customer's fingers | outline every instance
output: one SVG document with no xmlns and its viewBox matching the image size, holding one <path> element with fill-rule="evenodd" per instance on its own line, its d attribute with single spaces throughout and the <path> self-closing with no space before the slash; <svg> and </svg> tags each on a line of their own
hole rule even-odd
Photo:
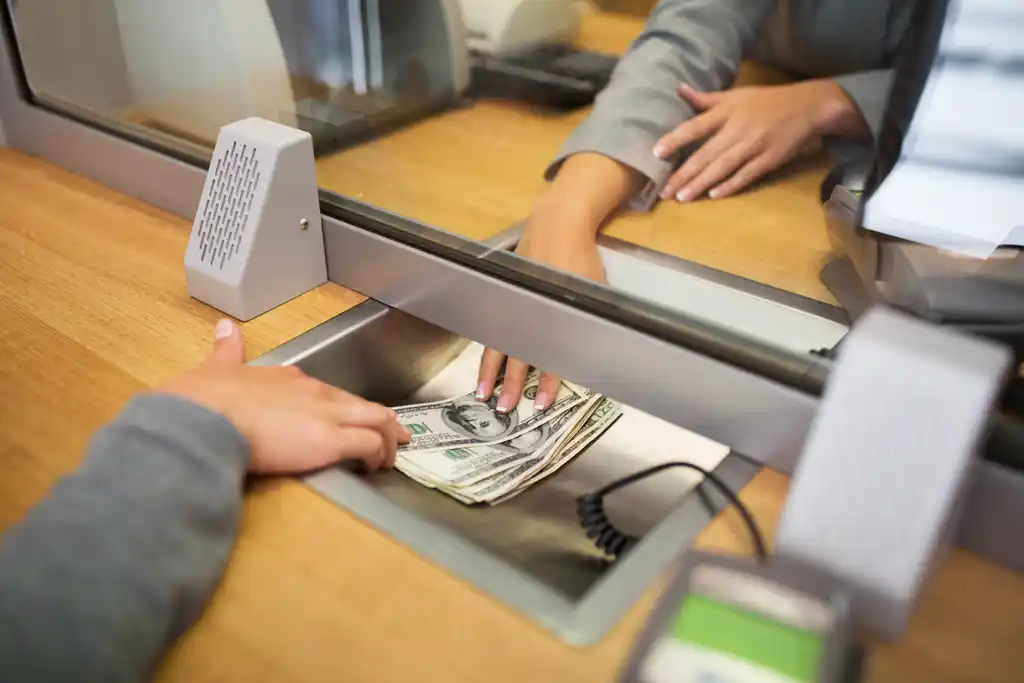
<svg viewBox="0 0 1024 683">
<path fill-rule="evenodd" d="M 214 345 L 213 350 L 209 358 L 209 362 L 222 365 L 242 365 L 245 361 L 245 346 L 242 331 L 234 322 L 226 318 L 221 320 L 217 323 L 214 333 Z"/>
<path fill-rule="evenodd" d="M 335 424 L 344 427 L 361 427 L 378 431 L 382 435 L 384 451 L 384 466 L 389 468 L 393 466 L 397 455 L 397 446 L 400 440 L 408 440 L 408 431 L 397 422 L 394 411 L 381 405 L 365 401 L 359 402 L 348 401 L 342 402 L 327 401 L 322 406 L 323 415 Z"/>
<path fill-rule="evenodd" d="M 356 460 L 360 462 L 370 471 L 375 471 L 383 467 L 387 466 L 388 450 L 386 439 L 380 431 L 363 427 L 337 426 L 333 429 L 333 450 L 329 451 L 334 462 Z"/>
<path fill-rule="evenodd" d="M 344 460 L 356 460 L 362 462 L 367 469 L 376 470 L 386 462 L 385 442 L 381 432 L 374 428 L 343 426 L 310 412 L 311 419 L 304 421 L 301 435 L 294 435 L 285 443 L 254 443 L 254 451 L 249 470 L 257 474 L 282 474 L 308 472 L 335 465 Z"/>
</svg>

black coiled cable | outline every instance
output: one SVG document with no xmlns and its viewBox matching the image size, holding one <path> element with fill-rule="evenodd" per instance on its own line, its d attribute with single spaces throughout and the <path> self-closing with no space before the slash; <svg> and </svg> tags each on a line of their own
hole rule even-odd
<svg viewBox="0 0 1024 683">
<path fill-rule="evenodd" d="M 577 512 L 580 523 L 589 538 L 593 539 L 596 546 L 610 556 L 616 558 L 626 554 L 639 542 L 639 538 L 619 531 L 610 520 L 604 508 L 604 497 L 614 491 L 670 468 L 681 467 L 694 470 L 700 473 L 717 488 L 738 510 L 751 534 L 758 560 L 762 562 L 767 558 L 766 544 L 761 532 L 749 511 L 734 492 L 716 475 L 695 464 L 683 461 L 676 461 L 658 465 L 619 479 L 594 492 L 580 496 L 577 500 Z"/>
</svg>

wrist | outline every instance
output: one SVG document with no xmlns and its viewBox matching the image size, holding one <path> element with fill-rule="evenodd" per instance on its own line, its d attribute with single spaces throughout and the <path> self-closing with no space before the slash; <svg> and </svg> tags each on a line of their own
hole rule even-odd
<svg viewBox="0 0 1024 683">
<path fill-rule="evenodd" d="M 549 237 L 557 236 L 564 239 L 585 238 L 593 239 L 607 216 L 584 198 L 575 196 L 553 185 L 538 198 L 533 207 L 526 225 L 526 231 L 533 234 L 543 234 Z"/>
<path fill-rule="evenodd" d="M 639 191 L 646 179 L 637 171 L 609 157 L 594 152 L 579 152 L 566 159 L 552 182 L 535 203 L 529 223 L 538 223 L 564 234 L 593 238 L 607 219 L 630 197 Z"/>
<path fill-rule="evenodd" d="M 825 136 L 860 137 L 870 136 L 870 131 L 856 103 L 838 83 L 831 79 L 822 79 L 807 82 L 808 87 L 814 87 L 816 104 L 813 124 L 818 135 Z"/>
</svg>

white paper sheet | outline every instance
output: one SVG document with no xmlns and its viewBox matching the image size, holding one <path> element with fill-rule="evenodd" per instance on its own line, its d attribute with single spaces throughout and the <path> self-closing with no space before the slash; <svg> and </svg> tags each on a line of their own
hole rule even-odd
<svg viewBox="0 0 1024 683">
<path fill-rule="evenodd" d="M 904 140 L 901 158 L 865 206 L 864 226 L 871 230 L 971 256 L 986 258 L 999 246 L 1024 246 L 1024 4 L 1018 0 L 953 0 L 950 4 L 934 67 L 930 74 Z"/>
</svg>

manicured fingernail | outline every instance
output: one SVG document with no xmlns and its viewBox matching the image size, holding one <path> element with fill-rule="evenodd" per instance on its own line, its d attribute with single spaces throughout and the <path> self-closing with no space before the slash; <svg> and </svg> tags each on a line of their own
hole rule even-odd
<svg viewBox="0 0 1024 683">
<path fill-rule="evenodd" d="M 404 439 L 411 439 L 412 435 L 410 431 L 403 425 L 399 425 L 399 430 L 400 436 Z"/>
<path fill-rule="evenodd" d="M 664 200 L 669 200 L 672 196 L 672 190 L 667 186 L 663 188 L 660 194 L 660 198 Z"/>
<path fill-rule="evenodd" d="M 713 189 L 708 192 L 708 197 L 712 199 L 714 199 L 718 198 L 720 194 L 720 190 L 716 189 Z"/>
<path fill-rule="evenodd" d="M 506 413 L 512 408 L 513 404 L 513 400 L 511 394 L 502 394 L 499 399 L 497 405 L 497 409 L 499 413 Z"/>
<path fill-rule="evenodd" d="M 475 395 L 476 399 L 480 400 L 484 400 L 486 396 L 486 382 L 481 382 L 477 387 Z"/>
<path fill-rule="evenodd" d="M 676 200 L 680 202 L 686 202 L 692 199 L 692 192 L 688 188 L 684 188 L 676 194 Z"/>
<path fill-rule="evenodd" d="M 548 406 L 548 397 L 547 393 L 542 391 L 537 394 L 535 401 L 534 408 L 537 410 L 545 410 Z"/>
<path fill-rule="evenodd" d="M 229 338 L 232 334 L 234 330 L 234 324 L 229 319 L 222 319 L 217 324 L 215 328 L 215 340 L 220 341 Z"/>
<path fill-rule="evenodd" d="M 655 145 L 653 149 L 653 153 L 656 157 L 660 159 L 664 159 L 667 154 L 667 151 L 663 145 L 659 143 Z"/>
</svg>

